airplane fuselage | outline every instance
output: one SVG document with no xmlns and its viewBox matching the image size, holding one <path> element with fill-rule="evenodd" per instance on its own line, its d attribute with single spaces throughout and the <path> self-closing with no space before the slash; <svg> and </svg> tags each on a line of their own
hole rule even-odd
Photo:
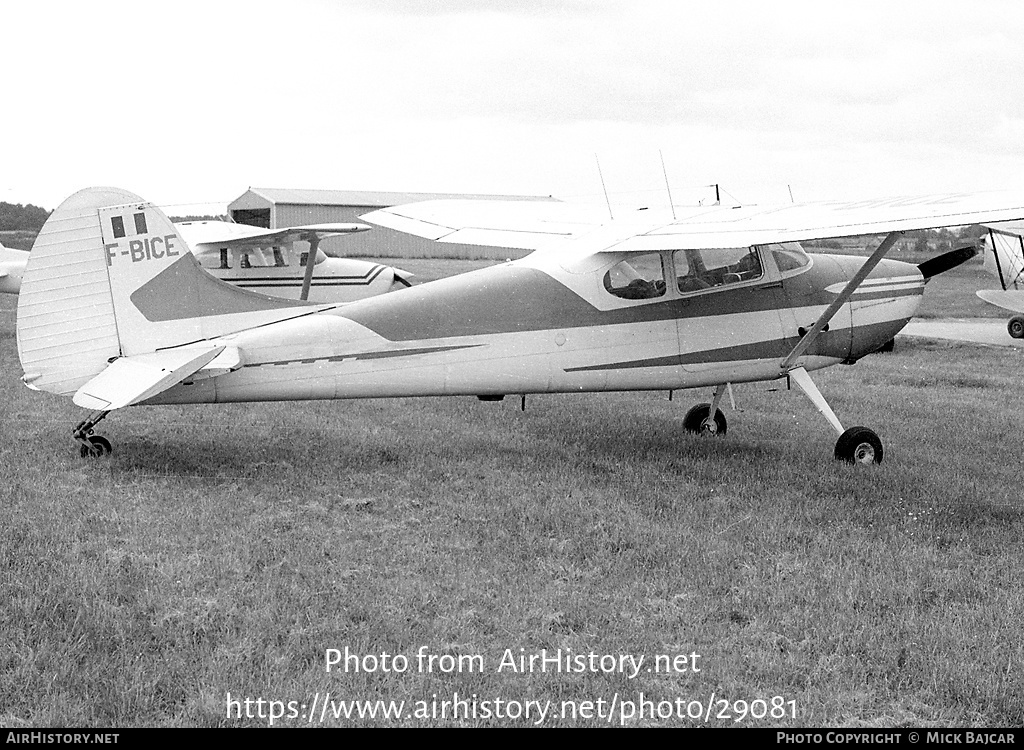
<svg viewBox="0 0 1024 750">
<path fill-rule="evenodd" d="M 414 287 L 398 295 L 386 295 L 219 338 L 244 352 L 243 367 L 227 375 L 181 383 L 146 403 L 217 402 L 405 396 L 484 395 L 686 388 L 720 383 L 769 380 L 786 375 L 780 364 L 862 264 L 863 257 L 797 254 L 798 267 L 780 268 L 779 258 L 762 248 L 760 276 L 697 289 L 685 288 L 668 251 L 661 261 L 667 272 L 655 298 L 626 299 L 607 290 L 608 269 L 633 256 L 608 254 L 603 264 L 565 267 L 549 254 L 539 253 L 525 259 Z M 858 359 L 891 340 L 915 313 L 925 284 L 917 266 L 884 259 L 799 362 L 808 370 Z"/>
</svg>

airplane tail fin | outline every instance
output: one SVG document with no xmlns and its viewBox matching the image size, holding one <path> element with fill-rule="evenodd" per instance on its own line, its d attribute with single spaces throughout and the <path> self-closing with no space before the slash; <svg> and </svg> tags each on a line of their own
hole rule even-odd
<svg viewBox="0 0 1024 750">
<path fill-rule="evenodd" d="M 37 238 L 27 264 L 18 301 L 17 330 L 18 348 L 26 384 L 36 389 L 64 395 L 73 394 L 117 360 L 200 342 L 246 328 L 285 319 L 311 311 L 307 303 L 251 293 L 226 284 L 202 270 L 171 222 L 160 209 L 130 192 L 115 188 L 86 188 L 67 199 L 52 213 Z"/>
</svg>

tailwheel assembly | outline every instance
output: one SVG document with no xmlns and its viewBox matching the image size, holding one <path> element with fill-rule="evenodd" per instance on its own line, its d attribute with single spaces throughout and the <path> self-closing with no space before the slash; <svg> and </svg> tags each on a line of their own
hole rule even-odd
<svg viewBox="0 0 1024 750">
<path fill-rule="evenodd" d="M 111 443 L 106 438 L 94 434 L 93 430 L 96 424 L 108 415 L 109 411 L 98 411 L 92 413 L 89 417 L 78 424 L 73 431 L 73 437 L 80 445 L 80 456 L 84 458 L 93 457 L 102 457 L 110 454 L 112 449 Z"/>
<path fill-rule="evenodd" d="M 110 454 L 112 449 L 110 442 L 104 437 L 97 435 L 93 435 L 86 438 L 88 445 L 82 444 L 80 448 L 80 454 L 82 458 L 93 457 L 101 457 Z"/>
</svg>

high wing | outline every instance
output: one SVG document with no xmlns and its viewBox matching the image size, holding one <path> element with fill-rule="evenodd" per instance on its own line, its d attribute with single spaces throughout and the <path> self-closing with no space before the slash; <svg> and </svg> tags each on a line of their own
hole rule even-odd
<svg viewBox="0 0 1024 750">
<path fill-rule="evenodd" d="M 1024 212 L 1024 193 L 1014 192 L 961 193 L 845 202 L 827 202 L 765 206 L 711 206 L 676 208 L 675 220 L 661 211 L 638 211 L 616 220 L 594 209 L 555 203 L 540 204 L 498 201 L 437 200 L 382 209 L 361 216 L 366 221 L 438 241 L 530 249 L 539 249 L 615 226 L 626 230 L 594 235 L 603 238 L 603 250 L 650 252 L 665 249 L 706 249 L 904 231 L 1018 219 Z"/>
<path fill-rule="evenodd" d="M 553 202 L 443 199 L 406 204 L 373 211 L 360 217 L 375 224 L 436 241 L 522 249 L 538 249 L 550 242 L 577 237 L 609 222 L 607 214 L 592 207 Z"/>
</svg>

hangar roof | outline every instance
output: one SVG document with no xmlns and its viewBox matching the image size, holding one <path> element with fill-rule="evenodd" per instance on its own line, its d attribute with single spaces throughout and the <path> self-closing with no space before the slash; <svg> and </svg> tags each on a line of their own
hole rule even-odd
<svg viewBox="0 0 1024 750">
<path fill-rule="evenodd" d="M 430 193 L 294 189 L 270 188 L 260 188 L 250 187 L 248 192 L 231 203 L 235 203 L 248 196 L 256 196 L 274 204 L 346 206 L 387 207 L 421 201 L 439 199 L 476 199 L 542 201 L 555 201 L 553 197 L 543 196 Z"/>
</svg>

